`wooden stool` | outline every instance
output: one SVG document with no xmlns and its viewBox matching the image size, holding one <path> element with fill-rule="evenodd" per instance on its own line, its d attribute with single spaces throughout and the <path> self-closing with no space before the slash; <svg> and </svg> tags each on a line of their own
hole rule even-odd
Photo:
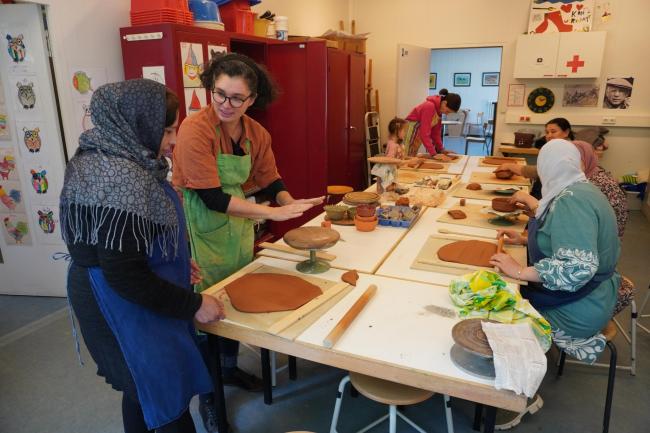
<svg viewBox="0 0 650 433">
<path fill-rule="evenodd" d="M 613 341 L 617 333 L 617 326 L 611 319 L 606 326 L 601 332 L 605 337 L 607 341 L 606 344 L 610 350 L 610 358 L 608 376 L 608 380 L 604 413 L 603 422 L 603 433 L 607 433 L 609 429 L 609 424 L 611 413 L 611 409 L 616 370 L 617 354 L 616 348 Z M 560 360 L 557 375 L 558 377 L 562 375 L 566 357 L 566 353 L 561 350 Z"/>
<path fill-rule="evenodd" d="M 416 404 L 426 400 L 433 396 L 434 392 L 424 390 L 356 373 L 351 372 L 345 377 L 340 382 L 330 429 L 330 433 L 337 433 L 337 425 L 345 387 L 347 383 L 351 382 L 353 386 L 359 393 L 372 400 L 389 405 L 389 414 L 385 415 L 357 432 L 362 433 L 371 429 L 387 419 L 389 420 L 389 433 L 395 433 L 397 417 L 399 417 L 420 433 L 427 433 L 398 410 L 396 406 L 404 406 Z M 453 433 L 453 425 L 449 397 L 444 395 L 448 433 Z"/>
<path fill-rule="evenodd" d="M 350 192 L 353 192 L 354 190 L 351 186 L 338 185 L 327 185 L 327 196 L 325 202 L 326 206 L 329 202 L 330 197 L 341 197 Z M 335 200 L 336 202 L 341 200 Z"/>
</svg>

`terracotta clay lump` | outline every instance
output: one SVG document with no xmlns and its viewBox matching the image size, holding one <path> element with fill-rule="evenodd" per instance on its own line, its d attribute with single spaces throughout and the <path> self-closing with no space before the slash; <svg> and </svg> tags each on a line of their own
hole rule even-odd
<svg viewBox="0 0 650 433">
<path fill-rule="evenodd" d="M 263 313 L 294 310 L 305 304 L 320 295 L 322 291 L 319 287 L 296 276 L 276 273 L 254 273 L 245 275 L 226 285 L 225 289 L 234 308 L 244 313 Z"/>
<path fill-rule="evenodd" d="M 511 163 L 515 160 L 509 158 L 501 157 L 485 157 L 482 161 L 486 164 L 492 165 L 496 165 L 498 166 L 507 163 Z"/>
<path fill-rule="evenodd" d="M 495 170 L 494 172 L 495 176 L 499 179 L 508 179 L 512 178 L 514 174 L 511 170 L 505 169 L 501 169 L 499 170 Z"/>
<path fill-rule="evenodd" d="M 481 190 L 482 188 L 480 184 L 478 183 L 469 183 L 466 187 L 466 189 L 471 190 Z"/>
<path fill-rule="evenodd" d="M 463 219 L 467 218 L 467 216 L 463 211 L 459 210 L 449 210 L 447 213 L 454 219 Z"/>
<path fill-rule="evenodd" d="M 438 170 L 443 169 L 445 166 L 442 164 L 435 162 L 427 161 L 422 164 L 419 168 L 425 169 Z"/>
<path fill-rule="evenodd" d="M 465 241 L 456 241 L 443 246 L 438 251 L 438 258 L 443 261 L 470 265 L 484 267 L 491 267 L 489 260 L 497 251 L 497 245 L 489 242 L 474 240 L 469 240 Z"/>
<path fill-rule="evenodd" d="M 492 199 L 492 209 L 499 212 L 514 212 L 517 208 L 515 203 L 510 203 L 509 198 L 500 197 Z"/>
</svg>

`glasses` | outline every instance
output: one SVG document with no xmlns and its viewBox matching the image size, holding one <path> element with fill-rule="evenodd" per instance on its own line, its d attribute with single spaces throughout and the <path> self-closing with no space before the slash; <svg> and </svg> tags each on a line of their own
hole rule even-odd
<svg viewBox="0 0 650 433">
<path fill-rule="evenodd" d="M 228 97 L 224 93 L 217 91 L 212 93 L 213 100 L 217 103 L 222 104 L 228 101 L 233 108 L 240 108 L 244 103 L 247 100 L 252 96 L 250 95 L 244 98 L 238 96 L 234 96 Z"/>
</svg>

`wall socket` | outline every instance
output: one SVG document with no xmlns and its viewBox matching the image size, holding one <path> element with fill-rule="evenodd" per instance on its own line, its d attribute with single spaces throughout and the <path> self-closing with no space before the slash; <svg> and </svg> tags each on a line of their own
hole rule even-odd
<svg viewBox="0 0 650 433">
<path fill-rule="evenodd" d="M 616 124 L 616 117 L 615 117 L 606 116 L 602 118 L 602 124 L 606 124 L 611 125 Z"/>
</svg>

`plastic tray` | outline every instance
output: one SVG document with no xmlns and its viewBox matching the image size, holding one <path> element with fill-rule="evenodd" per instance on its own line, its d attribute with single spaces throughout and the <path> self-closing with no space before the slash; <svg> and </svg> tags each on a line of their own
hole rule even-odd
<svg viewBox="0 0 650 433">
<path fill-rule="evenodd" d="M 396 220 L 386 219 L 381 217 L 381 206 L 377 210 L 376 214 L 378 218 L 378 224 L 382 226 L 387 226 L 407 228 L 411 226 L 412 222 L 417 218 L 417 216 L 421 210 L 415 213 L 415 217 L 410 220 Z M 391 209 L 398 208 L 401 210 L 411 207 L 408 206 L 387 206 Z M 386 206 L 382 206 L 385 208 Z"/>
</svg>

